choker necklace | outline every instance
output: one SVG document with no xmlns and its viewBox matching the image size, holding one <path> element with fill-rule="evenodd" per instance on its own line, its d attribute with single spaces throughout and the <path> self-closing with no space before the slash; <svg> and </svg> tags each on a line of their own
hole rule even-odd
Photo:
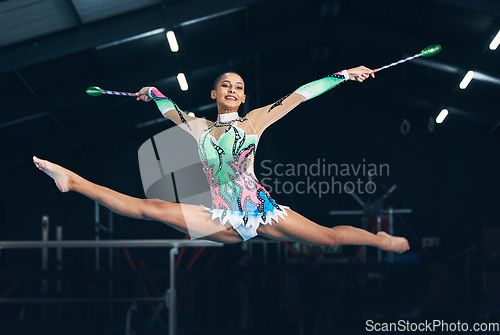
<svg viewBox="0 0 500 335">
<path fill-rule="evenodd" d="M 222 114 L 218 114 L 217 121 L 218 122 L 227 122 L 235 120 L 239 118 L 238 112 L 229 112 L 231 113 Z"/>
</svg>

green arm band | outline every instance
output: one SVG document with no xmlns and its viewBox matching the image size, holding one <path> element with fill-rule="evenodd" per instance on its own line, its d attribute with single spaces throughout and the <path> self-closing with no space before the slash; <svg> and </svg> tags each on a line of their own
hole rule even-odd
<svg viewBox="0 0 500 335">
<path fill-rule="evenodd" d="M 346 71 L 341 71 L 343 72 L 336 73 L 330 76 L 305 84 L 298 88 L 295 92 L 304 96 L 308 100 L 326 92 L 334 87 L 340 83 L 348 79 L 348 75 Z"/>
<path fill-rule="evenodd" d="M 149 91 L 149 96 L 154 100 L 162 114 L 166 117 L 172 118 L 174 116 L 168 116 L 167 112 L 170 110 L 175 110 L 180 121 L 190 130 L 192 129 L 189 124 L 186 120 L 184 116 L 185 115 L 180 109 L 174 101 L 169 98 L 165 96 L 156 88 L 152 87 Z M 172 120 L 176 123 L 178 123 L 178 120 Z"/>
<path fill-rule="evenodd" d="M 179 110 L 178 106 L 169 98 L 163 95 L 157 88 L 153 87 L 149 90 L 149 96 L 154 100 L 157 105 L 158 109 L 163 113 L 167 111 L 172 109 L 177 110 Z"/>
</svg>

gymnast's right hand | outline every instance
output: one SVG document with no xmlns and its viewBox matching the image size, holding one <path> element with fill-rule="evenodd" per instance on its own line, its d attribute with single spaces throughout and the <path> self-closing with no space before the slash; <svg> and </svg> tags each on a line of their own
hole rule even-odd
<svg viewBox="0 0 500 335">
<path fill-rule="evenodd" d="M 150 87 L 144 87 L 138 92 L 134 93 L 134 96 L 137 96 L 136 100 L 141 100 L 145 102 L 148 102 L 152 100 L 149 94 Z"/>
</svg>

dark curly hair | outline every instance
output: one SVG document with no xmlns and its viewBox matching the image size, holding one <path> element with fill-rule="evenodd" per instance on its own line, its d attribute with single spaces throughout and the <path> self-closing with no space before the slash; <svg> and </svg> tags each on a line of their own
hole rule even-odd
<svg viewBox="0 0 500 335">
<path fill-rule="evenodd" d="M 232 71 L 228 71 L 221 73 L 215 80 L 213 86 L 213 90 L 216 90 L 217 85 L 222 76 L 226 75 L 224 74 L 232 73 L 236 74 L 242 78 L 242 77 L 239 73 Z"/>
</svg>

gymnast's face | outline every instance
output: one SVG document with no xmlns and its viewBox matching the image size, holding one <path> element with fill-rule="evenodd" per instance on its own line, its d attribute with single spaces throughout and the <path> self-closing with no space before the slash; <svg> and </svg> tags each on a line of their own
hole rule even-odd
<svg viewBox="0 0 500 335">
<path fill-rule="evenodd" d="M 236 73 L 226 73 L 222 75 L 216 84 L 215 89 L 211 91 L 211 98 L 217 101 L 217 104 L 219 108 L 219 111 L 236 111 L 241 104 L 245 102 L 244 85 L 243 79 Z"/>
</svg>

